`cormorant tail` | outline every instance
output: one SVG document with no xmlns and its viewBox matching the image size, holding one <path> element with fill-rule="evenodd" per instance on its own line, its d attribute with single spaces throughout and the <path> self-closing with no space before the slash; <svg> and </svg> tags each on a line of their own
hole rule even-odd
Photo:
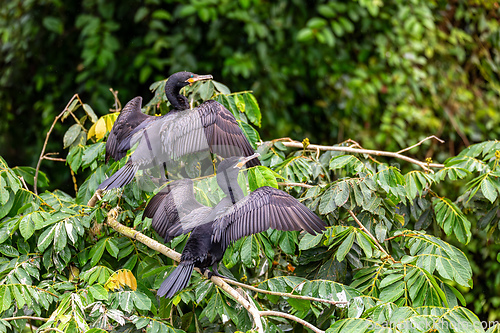
<svg viewBox="0 0 500 333">
<path fill-rule="evenodd" d="M 139 166 L 131 163 L 127 163 L 114 174 L 98 186 L 98 189 L 102 189 L 109 190 L 115 188 L 119 188 L 124 186 L 131 182 L 137 171 Z"/>
<path fill-rule="evenodd" d="M 190 280 L 194 267 L 194 263 L 189 263 L 181 262 L 173 272 L 165 279 L 160 287 L 157 292 L 157 295 L 161 297 L 164 296 L 168 298 L 172 298 L 175 294 L 177 292 L 185 288 L 188 284 Z"/>
</svg>

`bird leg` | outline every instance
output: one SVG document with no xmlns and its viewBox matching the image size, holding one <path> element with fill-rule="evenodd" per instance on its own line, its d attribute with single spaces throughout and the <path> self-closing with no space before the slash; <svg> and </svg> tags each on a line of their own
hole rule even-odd
<svg viewBox="0 0 500 333">
<path fill-rule="evenodd" d="M 212 272 L 209 272 L 209 278 L 211 278 L 211 276 L 215 276 L 226 279 L 230 279 L 230 278 L 223 275 L 218 272 L 218 263 L 214 263 L 212 267 Z"/>
</svg>

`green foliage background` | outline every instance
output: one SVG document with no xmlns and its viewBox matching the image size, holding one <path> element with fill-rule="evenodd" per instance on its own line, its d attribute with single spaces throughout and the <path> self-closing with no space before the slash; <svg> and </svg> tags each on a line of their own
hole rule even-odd
<svg viewBox="0 0 500 333">
<path fill-rule="evenodd" d="M 209 73 L 235 91 L 252 90 L 262 110 L 262 126 L 258 131 L 264 141 L 286 136 L 301 140 L 307 136 L 312 143 L 331 145 L 352 138 L 364 147 L 397 151 L 433 134 L 445 140 L 444 146 L 430 141 L 411 151 L 412 156 L 421 159 L 430 156 L 437 162 L 453 157 L 471 144 L 499 138 L 500 64 L 499 7 L 497 1 L 481 0 L 431 1 L 426 0 L 295 1 L 228 1 L 206 0 L 176 1 L 101 1 L 13 0 L 0 4 L 0 153 L 11 167 L 17 165 L 35 166 L 45 135 L 53 120 L 75 92 L 100 116 L 107 114 L 114 101 L 108 87 L 118 90 L 122 104 L 138 94 L 149 100 L 149 85 L 178 70 L 188 70 L 202 74 Z M 422 228 L 460 248 L 467 256 L 473 271 L 474 289 L 461 289 L 468 307 L 486 321 L 500 318 L 500 267 L 498 260 L 498 198 L 493 196 L 498 177 L 479 165 L 492 162 L 495 147 L 485 143 L 478 155 L 463 153 L 462 158 L 480 159 L 477 165 L 460 159 L 447 162 L 453 177 L 462 178 L 460 167 L 473 173 L 461 181 L 424 180 L 443 200 L 409 207 L 404 216 Z M 42 177 L 42 189 L 60 189 L 75 197 L 69 169 L 60 163 L 44 161 L 41 168 L 49 177 Z M 102 147 L 97 145 L 85 161 L 83 147 L 73 165 L 79 186 L 93 175 L 103 175 L 104 167 L 97 167 Z M 282 156 L 267 164 L 291 180 L 302 181 L 304 171 L 316 185 L 314 166 L 280 164 L 292 152 L 283 150 Z M 376 189 L 390 196 L 415 198 L 415 189 L 426 188 L 423 179 L 413 180 L 412 168 L 404 165 L 399 169 L 409 187 L 404 194 L 393 189 L 403 182 Z M 443 217 L 434 214 L 453 203 L 463 239 L 470 240 L 466 247 L 449 234 Z M 72 124 L 57 123 L 47 151 L 62 151 L 63 135 Z M 9 211 L 1 223 L 4 228 L 7 219 L 26 215 L 24 204 L 30 197 L 26 194 L 15 202 L 17 211 Z M 329 219 L 344 221 L 346 216 L 335 216 L 331 201 L 319 199 L 320 211 Z M 356 160 L 329 162 L 334 156 L 325 154 L 324 168 L 359 167 Z M 8 201 L 20 195 L 8 177 L 2 185 L 9 190 Z M 32 169 L 16 167 L 17 174 L 29 179 Z M 347 232 L 345 248 L 359 236 Z M 335 194 L 329 188 L 322 188 L 322 197 Z M 331 186 L 337 179 L 332 177 L 326 185 Z M 479 202 L 468 198 L 483 195 Z M 8 240 L 16 241 L 14 230 Z M 400 179 L 396 172 L 389 176 Z"/>
</svg>

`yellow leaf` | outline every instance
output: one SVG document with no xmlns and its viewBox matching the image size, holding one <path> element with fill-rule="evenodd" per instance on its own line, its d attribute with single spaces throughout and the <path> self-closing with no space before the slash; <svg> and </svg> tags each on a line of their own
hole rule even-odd
<svg viewBox="0 0 500 333">
<path fill-rule="evenodd" d="M 94 123 L 89 130 L 87 135 L 87 139 L 88 141 L 91 137 L 95 136 L 95 131 L 96 123 Z"/>
<path fill-rule="evenodd" d="M 97 139 L 101 139 L 105 136 L 106 132 L 106 125 L 105 121 L 102 117 L 97 121 L 95 129 L 95 135 Z"/>
<path fill-rule="evenodd" d="M 104 116 L 106 123 L 106 127 L 107 131 L 111 131 L 112 128 L 116 120 L 119 115 L 119 113 L 117 112 L 109 114 L 108 115 Z"/>
<path fill-rule="evenodd" d="M 137 282 L 135 277 L 131 271 L 126 269 L 124 269 L 116 272 L 111 275 L 108 279 L 104 286 L 108 290 L 114 290 L 127 285 L 130 289 L 135 291 L 137 288 Z"/>
</svg>

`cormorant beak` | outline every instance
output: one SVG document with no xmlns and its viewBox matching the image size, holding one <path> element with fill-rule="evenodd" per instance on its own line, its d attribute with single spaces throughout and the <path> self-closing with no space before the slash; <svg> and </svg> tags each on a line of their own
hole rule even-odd
<svg viewBox="0 0 500 333">
<path fill-rule="evenodd" d="M 195 73 L 195 75 L 187 80 L 185 81 L 188 82 L 190 86 L 191 85 L 196 82 L 198 81 L 202 81 L 214 79 L 212 75 L 196 75 Z"/>
<path fill-rule="evenodd" d="M 253 155 L 243 158 L 242 161 L 241 161 L 234 166 L 234 168 L 238 168 L 240 169 L 249 161 L 260 156 L 260 154 L 258 153 L 254 153 Z"/>
</svg>

